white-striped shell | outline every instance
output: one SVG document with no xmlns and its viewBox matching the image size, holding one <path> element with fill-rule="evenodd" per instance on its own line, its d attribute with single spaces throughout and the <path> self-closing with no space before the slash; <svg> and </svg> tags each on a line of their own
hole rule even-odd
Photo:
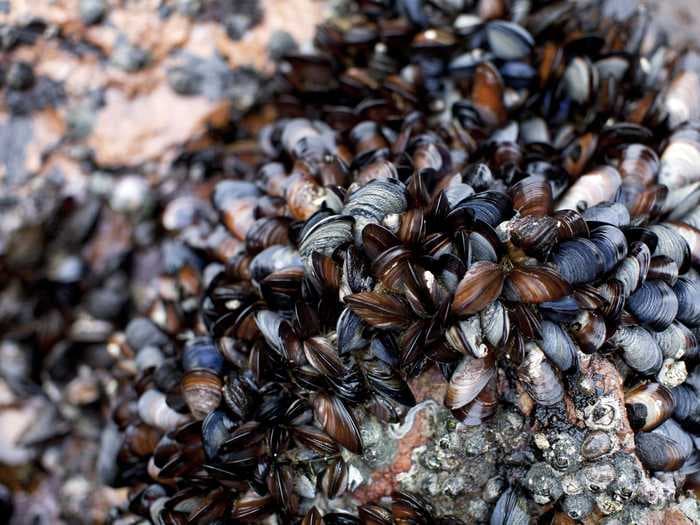
<svg viewBox="0 0 700 525">
<path fill-rule="evenodd" d="M 577 210 L 581 204 L 588 207 L 611 200 L 617 192 L 621 184 L 621 177 L 618 171 L 614 168 L 610 166 L 601 166 L 586 174 L 581 176 L 558 201 L 555 207 L 555 211 L 567 209 Z"/>
<path fill-rule="evenodd" d="M 677 76 L 672 81 L 664 101 L 665 107 L 668 113 L 670 126 L 673 128 L 684 122 L 700 118 L 700 78 L 696 72 L 688 70 L 682 72 Z"/>
<path fill-rule="evenodd" d="M 674 189 L 679 188 L 700 180 L 700 143 L 685 137 L 672 137 L 668 145 L 665 149 L 661 157 L 661 166 L 658 179 L 659 183 L 665 185 L 670 189 Z"/>
<path fill-rule="evenodd" d="M 176 428 L 189 420 L 188 416 L 177 412 L 167 405 L 165 395 L 159 391 L 154 389 L 150 389 L 143 393 L 138 401 L 138 412 L 141 419 L 146 423 L 165 431 L 169 431 Z"/>
</svg>

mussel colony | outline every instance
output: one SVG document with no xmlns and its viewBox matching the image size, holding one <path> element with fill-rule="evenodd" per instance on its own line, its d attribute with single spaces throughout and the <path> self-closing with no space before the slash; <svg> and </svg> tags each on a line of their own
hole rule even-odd
<svg viewBox="0 0 700 525">
<path fill-rule="evenodd" d="M 696 518 L 700 469 L 700 54 L 672 48 L 646 10 L 628 2 L 600 2 L 364 0 L 337 5 L 337 14 L 318 27 L 313 48 L 282 55 L 275 73 L 272 106 L 256 137 L 235 138 L 235 159 L 183 183 L 186 192 L 165 191 L 149 205 L 160 224 L 152 240 L 165 262 L 148 299 L 132 305 L 124 296 L 125 277 L 113 278 L 95 292 L 80 287 L 80 244 L 93 235 L 97 208 L 61 209 L 64 220 L 52 233 L 69 232 L 74 255 L 47 261 L 46 275 L 61 305 L 81 305 L 68 335 L 38 334 L 48 352 L 40 381 L 52 402 L 73 400 L 73 410 L 86 410 L 102 394 L 110 404 L 94 414 L 105 419 L 99 467 L 105 484 L 129 488 L 129 501 L 109 513 L 111 523 L 217 523 L 388 524 L 665 523 L 691 523 Z M 24 376 L 22 333 L 11 333 L 2 343 L 2 371 L 14 391 L 34 393 L 37 386 Z M 23 442 L 35 447 L 68 431 L 54 425 Z M 92 366 L 111 376 L 107 393 L 89 377 Z M 141 182 L 134 179 L 126 200 L 138 198 Z"/>
</svg>

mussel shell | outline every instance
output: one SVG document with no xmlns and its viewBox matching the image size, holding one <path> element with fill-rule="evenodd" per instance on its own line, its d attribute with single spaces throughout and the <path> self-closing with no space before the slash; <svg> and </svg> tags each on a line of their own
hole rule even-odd
<svg viewBox="0 0 700 525">
<path fill-rule="evenodd" d="M 628 298 L 627 305 L 628 309 L 642 324 L 647 326 L 656 331 L 662 331 L 669 327 L 677 315 L 679 308 L 679 303 L 676 295 L 673 290 L 664 281 L 646 281 Z"/>
<path fill-rule="evenodd" d="M 327 498 L 334 499 L 341 495 L 346 491 L 348 484 L 348 465 L 341 457 L 329 463 L 324 470 L 319 480 L 319 487 Z"/>
<path fill-rule="evenodd" d="M 338 351 L 341 356 L 353 351 L 358 350 L 366 346 L 368 342 L 363 335 L 363 326 L 359 317 L 355 314 L 349 308 L 345 308 L 341 313 L 338 319 L 336 327 L 337 341 Z"/>
<path fill-rule="evenodd" d="M 552 189 L 547 179 L 541 176 L 532 175 L 517 182 L 509 190 L 514 209 L 518 211 L 522 216 L 534 215 L 539 217 L 551 214 L 552 210 Z"/>
<path fill-rule="evenodd" d="M 392 525 L 393 521 L 391 512 L 383 507 L 375 504 L 364 504 L 358 508 L 358 514 L 363 524 L 370 525 Z"/>
<path fill-rule="evenodd" d="M 606 261 L 604 255 L 600 250 L 590 239 L 578 238 L 569 241 L 565 241 L 560 244 L 557 251 L 552 255 L 552 261 L 558 269 L 559 273 L 565 280 L 571 284 L 577 284 L 588 283 L 594 281 L 598 275 L 602 273 L 606 266 Z"/>
<path fill-rule="evenodd" d="M 673 415 L 676 420 L 680 422 L 683 426 L 696 433 L 700 427 L 700 395 L 694 387 L 686 383 L 674 387 L 671 391 L 675 405 L 675 409 Z"/>
<path fill-rule="evenodd" d="M 453 313 L 459 316 L 467 316 L 481 311 L 500 295 L 503 287 L 504 276 L 500 267 L 492 262 L 480 261 L 473 264 L 457 286 L 451 308 Z"/>
<path fill-rule="evenodd" d="M 141 395 L 138 401 L 138 411 L 140 419 L 150 425 L 151 425 L 166 431 L 172 430 L 177 427 L 187 422 L 190 419 L 185 414 L 181 414 L 175 411 L 167 405 L 165 395 L 154 389 L 149 389 Z"/>
<path fill-rule="evenodd" d="M 670 390 L 664 386 L 658 383 L 647 383 L 638 385 L 625 393 L 625 403 L 631 428 L 636 431 L 648 432 L 657 427 L 670 417 L 671 417 L 675 409 L 675 402 Z"/>
<path fill-rule="evenodd" d="M 620 187 L 622 180 L 618 171 L 614 168 L 610 166 L 603 166 L 583 175 L 574 182 L 555 205 L 555 210 L 559 210 L 572 209 L 572 210 L 583 209 L 612 199 Z"/>
<path fill-rule="evenodd" d="M 623 292 L 626 298 L 632 293 L 646 280 L 651 261 L 651 252 L 646 244 L 638 241 L 635 241 L 629 244 L 628 256 L 621 261 L 615 272 L 615 279 L 622 283 L 623 288 Z"/>
<path fill-rule="evenodd" d="M 558 324 L 550 321 L 544 320 L 541 324 L 541 330 L 542 342 L 541 349 L 550 361 L 557 366 L 557 368 L 563 372 L 570 372 L 578 368 L 578 349 L 568 332 Z"/>
<path fill-rule="evenodd" d="M 313 406 L 315 418 L 327 434 L 335 439 L 338 443 L 352 452 L 358 454 L 362 452 L 362 439 L 358 425 L 354 416 L 340 399 L 336 397 L 323 394 L 318 394 L 313 401 Z"/>
<path fill-rule="evenodd" d="M 678 321 L 674 321 L 666 330 L 652 334 L 655 338 L 666 359 L 680 359 L 693 360 L 697 358 L 700 349 L 697 335 L 686 326 Z"/>
<path fill-rule="evenodd" d="M 607 327 L 603 318 L 598 312 L 586 310 L 581 310 L 578 315 L 569 326 L 569 328 L 581 351 L 587 354 L 592 353 L 601 348 L 607 338 Z"/>
<path fill-rule="evenodd" d="M 530 33 L 521 26 L 514 23 L 501 20 L 493 20 L 486 25 L 486 37 L 492 52 L 501 60 L 519 60 L 528 57 L 534 45 L 534 40 Z"/>
<path fill-rule="evenodd" d="M 342 213 L 355 218 L 355 238 L 359 245 L 361 241 L 362 230 L 368 223 L 380 223 L 388 215 L 402 213 L 407 207 L 406 191 L 404 186 L 398 179 L 376 179 L 363 186 L 350 194 L 344 207 Z"/>
<path fill-rule="evenodd" d="M 339 248 L 353 241 L 353 231 L 354 219 L 348 215 L 332 215 L 314 223 L 312 227 L 306 228 L 302 231 L 299 247 L 299 255 L 304 259 L 308 259 L 313 253 L 317 252 L 326 255 L 332 255 Z"/>
<path fill-rule="evenodd" d="M 250 254 L 256 253 L 267 247 L 277 244 L 289 244 L 289 222 L 279 217 L 262 217 L 254 222 L 246 233 L 246 247 Z"/>
<path fill-rule="evenodd" d="M 674 260 L 679 269 L 679 273 L 685 273 L 690 264 L 690 250 L 687 242 L 680 234 L 665 224 L 655 224 L 647 227 L 648 231 L 656 235 L 657 239 L 656 249 L 652 251 L 652 255 L 664 255 Z"/>
<path fill-rule="evenodd" d="M 680 277 L 672 288 L 678 300 L 678 308 L 677 319 L 689 326 L 694 327 L 700 325 L 700 282 L 696 279 L 688 277 Z"/>
<path fill-rule="evenodd" d="M 662 352 L 651 333 L 644 328 L 639 326 L 622 326 L 609 338 L 609 344 L 622 350 L 622 356 L 625 362 L 629 367 L 643 375 L 652 375 L 657 373 L 661 367 L 663 360 L 663 356 Z"/>
<path fill-rule="evenodd" d="M 678 267 L 673 259 L 666 256 L 660 255 L 654 257 L 651 259 L 647 278 L 651 280 L 659 280 L 663 281 L 670 286 L 674 286 L 678 277 Z"/>
<path fill-rule="evenodd" d="M 671 189 L 679 188 L 699 180 L 700 174 L 697 167 L 700 160 L 700 140 L 696 130 L 682 129 L 672 135 L 661 156 L 661 166 L 657 181 Z"/>
<path fill-rule="evenodd" d="M 608 273 L 621 260 L 627 255 L 627 241 L 621 230 L 614 226 L 606 224 L 594 229 L 591 233 L 590 240 L 599 250 L 602 253 L 604 262 L 603 271 Z"/>
<path fill-rule="evenodd" d="M 578 237 L 589 237 L 589 228 L 582 214 L 575 210 L 566 209 L 555 212 L 554 218 L 557 222 L 557 228 L 559 240 L 562 241 Z"/>
<path fill-rule="evenodd" d="M 497 227 L 511 212 L 511 206 L 510 201 L 505 194 L 495 191 L 486 191 L 474 194 L 456 208 L 463 208 L 473 213 L 473 219 L 482 221 L 493 228 Z"/>
<path fill-rule="evenodd" d="M 293 247 L 284 245 L 273 245 L 257 254 L 251 261 L 249 267 L 251 277 L 254 282 L 260 283 L 268 276 L 276 272 L 292 268 L 304 269 L 303 262 L 299 254 Z"/>
<path fill-rule="evenodd" d="M 488 305 L 485 309 L 480 312 L 480 320 L 481 330 L 486 341 L 495 348 L 499 349 L 505 346 L 510 336 L 510 318 L 506 309 L 500 301 L 496 300 Z"/>
<path fill-rule="evenodd" d="M 215 458 L 218 452 L 220 447 L 228 437 L 230 433 L 236 426 L 235 422 L 222 410 L 214 410 L 205 418 L 202 424 L 202 445 L 207 458 Z"/>
<path fill-rule="evenodd" d="M 483 358 L 488 352 L 488 347 L 482 342 L 482 333 L 480 319 L 478 315 L 473 315 L 457 322 L 446 330 L 445 335 L 445 339 L 448 345 L 455 350 L 463 354 L 470 354 L 477 358 Z"/>
<path fill-rule="evenodd" d="M 450 379 L 445 399 L 445 405 L 451 409 L 458 409 L 473 401 L 495 375 L 494 358 L 492 354 L 488 354 L 483 358 L 479 359 L 475 358 L 470 355 L 465 356 L 454 371 Z"/>
<path fill-rule="evenodd" d="M 606 224 L 618 227 L 627 226 L 630 222 L 630 215 L 628 210 L 623 204 L 617 203 L 611 203 L 605 202 L 590 207 L 583 211 L 583 218 L 588 222 L 596 225 L 601 224 Z"/>
<path fill-rule="evenodd" d="M 183 377 L 181 384 L 182 394 L 193 416 L 197 419 L 204 419 L 207 415 L 218 407 L 221 401 L 222 395 L 222 379 L 217 375 L 205 370 L 194 370 L 186 373 Z"/>
<path fill-rule="evenodd" d="M 463 407 L 452 411 L 453 415 L 463 424 L 467 426 L 476 426 L 480 425 L 495 414 L 498 403 L 498 394 L 495 379 L 492 379 L 473 401 Z"/>
<path fill-rule="evenodd" d="M 640 432 L 635 435 L 636 452 L 644 466 L 653 471 L 671 471 L 678 470 L 694 450 L 694 446 L 690 437 L 673 419 L 669 419 L 651 432 Z"/>
<path fill-rule="evenodd" d="M 503 295 L 508 300 L 531 304 L 536 304 L 560 299 L 570 294 L 571 290 L 569 285 L 556 270 L 548 266 L 532 266 L 514 267 L 507 276 L 503 288 Z"/>
<path fill-rule="evenodd" d="M 512 243 L 521 248 L 528 254 L 541 257 L 546 258 L 557 243 L 559 232 L 558 232 L 556 220 L 548 216 L 542 217 L 527 216 L 513 220 L 509 224 L 510 236 Z"/>
<path fill-rule="evenodd" d="M 528 525 L 531 520 L 527 508 L 527 503 L 525 497 L 516 490 L 517 489 L 509 488 L 499 497 L 490 519 L 490 525 Z"/>
<path fill-rule="evenodd" d="M 563 80 L 566 92 L 571 99 L 580 104 L 584 104 L 597 92 L 599 80 L 597 70 L 587 57 L 574 57 L 565 70 Z"/>
<path fill-rule="evenodd" d="M 534 343 L 531 342 L 526 344 L 526 354 L 525 359 L 518 368 L 518 377 L 525 389 L 537 404 L 544 406 L 550 406 L 559 403 L 564 397 L 564 387 L 559 377 L 549 362 L 540 348 Z"/>
<path fill-rule="evenodd" d="M 188 341 L 182 355 L 182 365 L 185 372 L 193 370 L 208 370 L 215 374 L 220 374 L 224 366 L 224 359 L 222 355 L 209 337 L 199 337 Z"/>
</svg>

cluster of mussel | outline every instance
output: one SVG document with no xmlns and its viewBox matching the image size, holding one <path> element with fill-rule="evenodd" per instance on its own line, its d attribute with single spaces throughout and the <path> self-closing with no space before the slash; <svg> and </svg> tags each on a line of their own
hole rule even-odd
<svg viewBox="0 0 700 525">
<path fill-rule="evenodd" d="M 135 356 L 139 378 L 125 387 L 113 417 L 123 439 L 117 457 L 119 482 L 133 487 L 129 511 L 158 523 L 265 522 L 324 524 L 460 523 L 459 517 L 434 516 L 421 496 L 396 490 L 389 501 L 352 501 L 352 492 L 364 481 L 353 464 L 363 452 L 362 420 L 373 416 L 387 425 L 400 422 L 416 401 L 411 381 L 436 366 L 448 384 L 444 404 L 463 426 L 480 425 L 517 398 L 505 391 L 524 391 L 539 413 L 565 413 L 581 370 L 595 354 L 611 361 L 625 382 L 628 419 L 636 434 L 632 448 L 648 473 L 678 472 L 676 490 L 698 487 L 700 273 L 700 134 L 699 81 L 692 52 L 682 56 L 667 47 L 644 10 L 628 9 L 620 3 L 480 2 L 474 12 L 463 2 L 357 1 L 346 14 L 319 27 L 315 54 L 289 54 L 280 69 L 279 119 L 261 129 L 257 146 L 267 159 L 251 177 L 225 178 L 213 184 L 209 201 L 196 195 L 173 200 L 163 209 L 163 227 L 174 238 L 165 245 L 173 254 L 148 318 L 133 319 L 122 338 L 114 336 L 114 351 Z M 548 509 L 521 496 L 525 480 L 511 479 L 503 466 L 507 487 L 496 504 L 490 523 L 524 523 Z"/>
</svg>

